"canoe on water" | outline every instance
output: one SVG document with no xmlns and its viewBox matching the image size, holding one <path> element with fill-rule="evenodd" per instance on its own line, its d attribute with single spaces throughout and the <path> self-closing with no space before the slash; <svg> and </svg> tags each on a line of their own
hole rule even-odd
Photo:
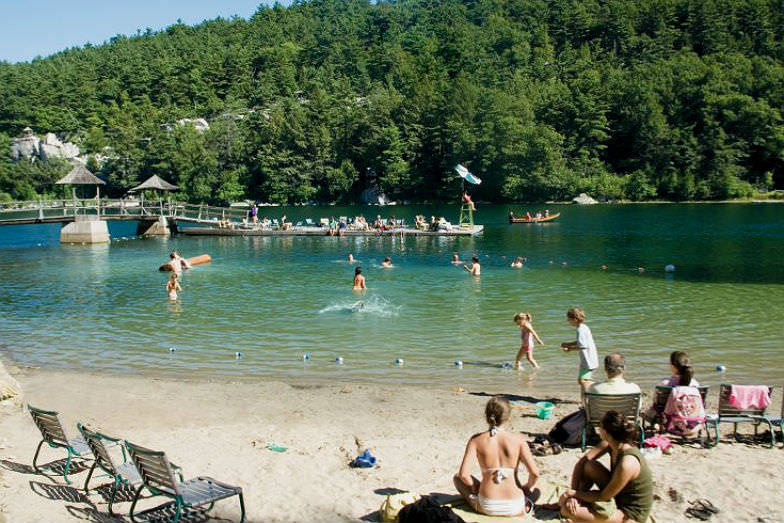
<svg viewBox="0 0 784 523">
<path fill-rule="evenodd" d="M 191 266 L 199 265 L 211 262 L 211 256 L 208 254 L 204 254 L 197 256 L 186 259 Z M 161 271 L 172 271 L 171 262 L 167 262 L 160 266 L 159 269 Z"/>
<path fill-rule="evenodd" d="M 546 222 L 554 220 L 560 216 L 560 213 L 556 213 L 548 216 L 543 216 L 540 218 L 531 217 L 533 218 L 518 217 L 510 216 L 509 221 L 511 223 L 539 223 Z"/>
</svg>

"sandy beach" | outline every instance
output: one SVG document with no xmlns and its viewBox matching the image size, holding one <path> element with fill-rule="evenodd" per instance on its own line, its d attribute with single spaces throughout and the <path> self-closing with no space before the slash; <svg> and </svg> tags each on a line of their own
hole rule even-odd
<svg viewBox="0 0 784 523">
<path fill-rule="evenodd" d="M 186 479 L 203 474 L 244 488 L 248 521 L 372 521 L 387 492 L 397 489 L 417 493 L 455 493 L 452 481 L 469 435 L 484 429 L 482 411 L 488 395 L 501 393 L 520 396 L 524 400 L 552 399 L 557 403 L 555 419 L 576 409 L 576 395 L 544 390 L 455 390 L 349 383 L 287 383 L 264 380 L 163 380 L 134 375 L 99 375 L 80 372 L 18 368 L 6 361 L 6 368 L 24 389 L 23 401 L 9 400 L 0 404 L 0 520 L 15 522 L 62 521 L 109 521 L 106 500 L 93 490 L 86 497 L 81 490 L 87 471 L 73 475 L 73 487 L 66 487 L 61 476 L 36 474 L 29 468 L 40 434 L 22 404 L 60 411 L 68 436 L 77 436 L 77 420 L 103 432 L 167 453 L 171 460 L 182 467 Z M 724 442 L 711 450 L 678 446 L 672 454 L 650 460 L 656 485 L 653 515 L 656 521 L 683 521 L 689 499 L 708 498 L 722 511 L 713 521 L 782 521 L 784 513 L 780 500 L 784 478 L 784 450 Z M 544 483 L 566 485 L 572 467 L 580 454 L 579 449 L 567 449 L 560 455 L 537 458 Z M 546 432 L 554 422 L 536 419 L 533 409 L 515 409 L 509 429 L 533 433 Z M 211 513 L 217 518 L 238 521 L 239 511 L 236 499 L 219 502 Z M 371 469 L 352 469 L 347 464 L 365 448 L 378 457 L 378 467 Z M 62 449 L 44 449 L 40 460 L 44 463 L 64 457 Z M 288 448 L 277 454 L 265 448 L 269 441 Z M 116 503 L 115 511 L 127 515 L 129 502 Z M 92 481 L 95 486 L 108 481 L 105 476 Z"/>
</svg>

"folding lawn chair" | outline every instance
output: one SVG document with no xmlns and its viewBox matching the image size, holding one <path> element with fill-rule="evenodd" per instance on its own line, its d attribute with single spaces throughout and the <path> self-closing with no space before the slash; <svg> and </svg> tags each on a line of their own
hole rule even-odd
<svg viewBox="0 0 784 523">
<path fill-rule="evenodd" d="M 639 416 L 641 393 L 620 394 L 601 394 L 585 393 L 584 398 L 586 418 L 586 423 L 582 430 L 582 450 L 586 450 L 586 431 L 589 426 L 598 427 L 604 415 L 610 411 L 616 411 L 625 416 L 628 421 L 636 426 L 640 429 L 640 441 L 642 442 L 645 438 L 645 434 L 644 429 L 638 420 Z"/>
<path fill-rule="evenodd" d="M 240 523 L 244 522 L 245 514 L 244 501 L 241 488 L 222 483 L 209 477 L 201 476 L 185 481 L 177 481 L 174 476 L 174 469 L 164 452 L 151 450 L 126 441 L 125 445 L 129 452 L 134 463 L 142 478 L 143 483 L 137 488 L 129 514 L 131 521 L 136 522 L 134 515 L 134 510 L 142 490 L 146 487 L 153 495 L 164 496 L 174 499 L 176 510 L 172 523 L 177 523 L 181 517 L 183 509 L 194 508 L 209 504 L 207 510 L 211 509 L 215 501 L 238 495 L 241 512 Z"/>
<path fill-rule="evenodd" d="M 779 416 L 771 416 L 767 415 L 761 416 L 752 416 L 756 419 L 759 419 L 760 422 L 764 421 L 768 423 L 772 434 L 774 426 L 778 426 L 780 432 L 782 436 L 782 440 L 784 441 L 784 393 L 782 396 L 782 402 L 781 411 Z M 772 443 L 774 441 L 772 436 Z"/>
<path fill-rule="evenodd" d="M 76 457 L 81 457 L 91 454 L 91 450 L 85 441 L 80 437 L 69 440 L 65 434 L 64 430 L 58 418 L 58 412 L 39 409 L 28 404 L 28 409 L 30 412 L 34 422 L 40 431 L 43 437 L 36 450 L 33 460 L 33 468 L 36 472 L 40 472 L 37 462 L 40 451 L 45 442 L 52 448 L 64 448 L 67 452 L 67 458 L 64 469 L 62 474 L 67 484 L 71 483 L 67 476 L 70 471 L 72 459 Z"/>
<path fill-rule="evenodd" d="M 86 494 L 89 490 L 88 485 L 97 466 L 113 478 L 113 485 L 108 505 L 109 514 L 113 516 L 112 506 L 117 492 L 123 485 L 135 487 L 142 482 L 141 477 L 132 462 L 128 461 L 125 450 L 120 439 L 107 436 L 89 429 L 81 423 L 77 423 L 77 427 L 90 448 L 95 458 L 93 465 L 90 469 L 83 488 Z M 118 462 L 112 455 L 112 450 L 120 449 L 122 456 L 122 462 Z"/>
<path fill-rule="evenodd" d="M 719 441 L 719 425 L 722 423 L 733 423 L 733 434 L 737 434 L 737 428 L 739 423 L 753 423 L 755 436 L 756 436 L 760 423 L 766 422 L 770 428 L 771 440 L 771 448 L 775 443 L 775 436 L 772 423 L 765 414 L 767 407 L 751 407 L 744 409 L 739 409 L 730 404 L 730 397 L 732 390 L 732 384 L 721 384 L 719 394 L 719 402 L 717 414 L 709 415 L 705 423 L 707 431 L 709 426 L 713 427 L 715 431 L 715 444 L 718 445 Z M 772 397 L 773 387 L 769 387 L 769 393 Z"/>
</svg>

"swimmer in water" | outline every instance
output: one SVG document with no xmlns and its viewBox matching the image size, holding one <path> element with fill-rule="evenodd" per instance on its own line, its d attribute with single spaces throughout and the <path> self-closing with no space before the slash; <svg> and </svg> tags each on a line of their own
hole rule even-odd
<svg viewBox="0 0 784 523">
<path fill-rule="evenodd" d="M 349 253 L 347 257 L 347 259 L 348 263 L 352 263 L 352 265 L 355 261 L 355 260 L 352 253 Z"/>
<path fill-rule="evenodd" d="M 522 257 L 518 257 L 512 262 L 511 267 L 514 268 L 522 268 L 524 263 L 524 258 Z"/>
<path fill-rule="evenodd" d="M 353 283 L 353 290 L 366 290 L 365 277 L 361 273 L 361 267 L 356 267 L 355 272 Z"/>
<path fill-rule="evenodd" d="M 178 291 L 182 290 L 180 285 L 178 281 L 178 275 L 179 273 L 175 271 L 172 274 L 169 280 L 166 285 L 166 289 L 168 294 L 169 301 L 176 301 L 178 298 Z"/>
<path fill-rule="evenodd" d="M 392 262 L 390 257 L 385 257 L 385 258 L 381 265 L 382 268 L 389 268 L 393 267 Z"/>
<path fill-rule="evenodd" d="M 450 263 L 457 264 L 461 263 L 459 256 L 457 252 L 453 252 L 453 255 Z"/>
<path fill-rule="evenodd" d="M 464 269 L 469 272 L 473 276 L 478 277 L 481 273 L 481 267 L 477 256 L 472 256 L 472 260 L 471 265 L 463 265 Z"/>
<path fill-rule="evenodd" d="M 607 265 L 603 265 L 599 268 L 604 271 L 608 270 L 608 266 Z"/>
</svg>

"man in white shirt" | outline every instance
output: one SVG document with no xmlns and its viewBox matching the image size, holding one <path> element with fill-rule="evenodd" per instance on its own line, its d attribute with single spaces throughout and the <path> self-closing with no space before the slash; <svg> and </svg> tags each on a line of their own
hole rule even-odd
<svg viewBox="0 0 784 523">
<path fill-rule="evenodd" d="M 594 383 L 588 388 L 587 392 L 593 394 L 628 394 L 641 392 L 639 386 L 634 383 L 626 381 L 624 377 L 625 367 L 625 359 L 620 353 L 613 353 L 605 357 L 604 362 L 605 371 L 607 375 L 607 380 L 603 382 Z"/>
</svg>

